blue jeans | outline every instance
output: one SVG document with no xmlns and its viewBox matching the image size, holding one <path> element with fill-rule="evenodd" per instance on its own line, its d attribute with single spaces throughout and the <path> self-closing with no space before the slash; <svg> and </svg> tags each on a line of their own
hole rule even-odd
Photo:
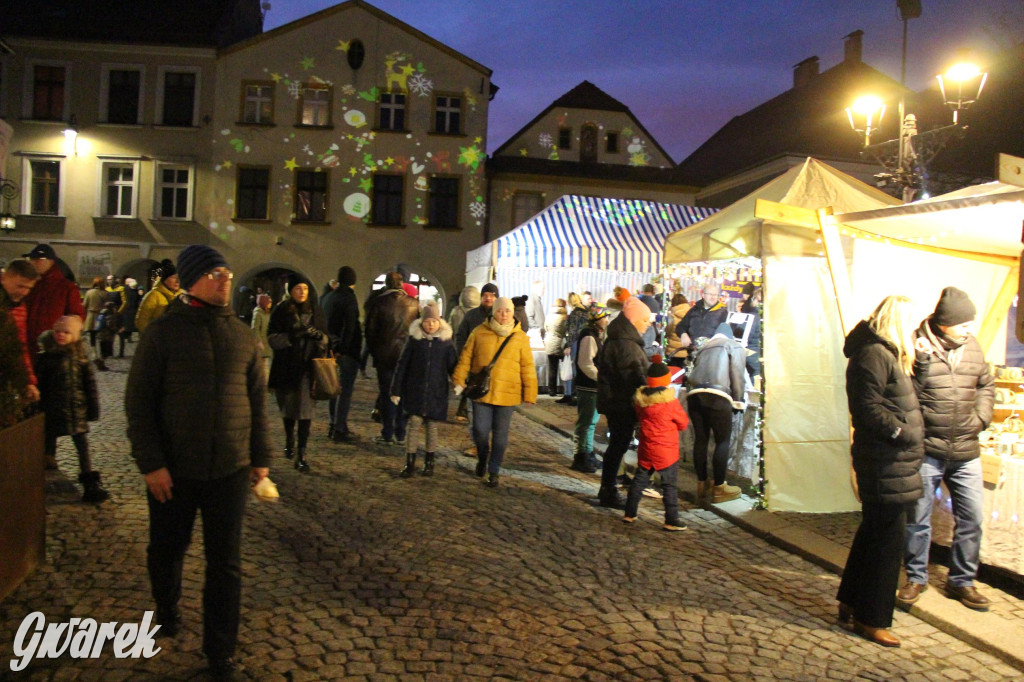
<svg viewBox="0 0 1024 682">
<path fill-rule="evenodd" d="M 406 436 L 406 428 L 407 416 L 400 404 L 396 405 L 390 400 L 392 380 L 395 372 L 395 368 L 377 368 L 379 395 L 382 408 L 382 438 L 389 440 L 394 439 L 404 441 Z M 335 429 L 340 428 L 336 420 Z"/>
<path fill-rule="evenodd" d="M 507 447 L 510 424 L 513 411 L 513 406 L 499 406 L 473 401 L 473 410 L 472 435 L 477 448 L 478 460 L 487 462 L 489 457 L 487 472 L 497 474 L 500 470 L 504 454 Z"/>
<path fill-rule="evenodd" d="M 955 528 L 952 544 L 952 557 L 947 582 L 959 588 L 972 585 L 978 569 L 983 517 L 983 483 L 981 462 L 978 458 L 964 462 L 947 461 L 926 456 L 920 471 L 925 493 L 913 506 L 905 533 L 905 565 L 908 581 L 920 584 L 928 584 L 928 558 L 931 540 L 931 519 L 934 496 L 940 482 L 945 481 L 951 497 Z"/>
<path fill-rule="evenodd" d="M 346 355 L 338 355 L 337 362 L 339 380 L 342 391 L 336 399 L 335 410 L 332 414 L 332 420 L 336 430 L 345 433 L 349 432 L 347 421 L 353 395 L 355 379 L 359 370 L 359 359 Z"/>
<path fill-rule="evenodd" d="M 578 413 L 573 435 L 574 455 L 594 452 L 594 432 L 599 419 L 597 411 L 597 392 L 588 390 L 577 390 L 578 401 L 577 405 Z"/>
</svg>

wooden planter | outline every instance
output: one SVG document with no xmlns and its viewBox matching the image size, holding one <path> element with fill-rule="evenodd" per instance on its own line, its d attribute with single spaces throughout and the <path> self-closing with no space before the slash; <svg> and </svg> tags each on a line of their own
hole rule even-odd
<svg viewBox="0 0 1024 682">
<path fill-rule="evenodd" d="M 0 535 L 0 600 L 4 599 L 37 567 L 45 560 L 44 415 L 38 414 L 0 432 Z"/>
</svg>

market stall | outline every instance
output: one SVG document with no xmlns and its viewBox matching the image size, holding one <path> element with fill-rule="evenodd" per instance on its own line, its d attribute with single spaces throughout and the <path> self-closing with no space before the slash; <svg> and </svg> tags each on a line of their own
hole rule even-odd
<svg viewBox="0 0 1024 682">
<path fill-rule="evenodd" d="M 895 205 L 895 200 L 812 159 L 708 220 L 672 236 L 666 242 L 666 263 L 712 261 L 755 255 L 762 259 L 764 283 L 764 349 L 765 407 L 763 439 L 767 505 L 772 509 L 817 512 L 859 509 L 849 474 L 849 419 L 846 401 L 842 345 L 845 334 L 886 295 L 896 293 L 911 296 L 921 319 L 930 313 L 942 287 L 954 285 L 968 292 L 984 316 L 977 334 L 991 361 L 1001 362 L 1005 346 L 1004 317 L 1017 284 L 1024 191 L 996 183 L 909 205 Z"/>
</svg>

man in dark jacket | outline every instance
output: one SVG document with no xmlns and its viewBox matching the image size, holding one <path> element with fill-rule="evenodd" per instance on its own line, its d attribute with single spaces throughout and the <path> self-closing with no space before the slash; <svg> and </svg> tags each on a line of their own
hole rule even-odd
<svg viewBox="0 0 1024 682">
<path fill-rule="evenodd" d="M 947 287 L 942 292 L 934 313 L 923 321 L 915 334 L 916 359 L 914 381 L 925 423 L 925 458 L 921 468 L 924 494 L 916 503 L 906 528 L 905 562 L 907 581 L 900 589 L 897 596 L 899 603 L 906 608 L 916 602 L 928 585 L 928 559 L 931 540 L 931 518 L 935 488 L 944 481 L 951 497 L 955 528 L 952 543 L 952 559 L 945 589 L 948 596 L 975 610 L 988 611 L 990 601 L 973 586 L 979 563 L 983 515 L 983 482 L 978 435 L 992 420 L 995 388 L 981 346 L 968 330 L 977 311 L 966 293 L 954 287 Z"/>
<path fill-rule="evenodd" d="M 646 371 L 650 363 L 644 351 L 642 335 L 650 325 L 650 309 L 639 299 L 631 296 L 623 305 L 623 311 L 607 328 L 606 339 L 594 362 L 597 368 L 597 411 L 606 416 L 609 429 L 609 441 L 603 458 L 601 486 L 599 492 L 599 502 L 601 506 L 624 509 L 626 504 L 616 488 L 616 478 L 624 455 L 632 440 L 637 420 L 633 399 L 635 389 L 646 385 Z"/>
<path fill-rule="evenodd" d="M 702 299 L 691 308 L 676 327 L 676 335 L 680 338 L 681 346 L 688 349 L 697 338 L 711 338 L 720 324 L 726 321 L 728 314 L 728 308 L 719 300 L 720 294 L 719 286 L 714 282 L 707 282 L 702 291 Z"/>
<path fill-rule="evenodd" d="M 337 442 L 348 441 L 352 436 L 347 424 L 347 418 L 350 410 L 355 381 L 360 365 L 360 356 L 362 348 L 362 336 L 359 318 L 359 305 L 354 291 L 356 276 L 355 270 L 347 265 L 338 269 L 337 279 L 339 286 L 330 294 L 324 308 L 328 332 L 338 368 L 338 373 L 342 391 L 336 399 L 332 399 L 333 407 L 330 412 L 331 420 L 327 436 Z"/>
<path fill-rule="evenodd" d="M 372 357 L 377 374 L 379 394 L 377 403 L 382 409 L 382 434 L 373 440 L 378 443 L 404 445 L 406 433 L 406 417 L 400 405 L 394 405 L 390 399 L 393 376 L 400 355 L 409 331 L 409 325 L 418 317 L 419 311 L 418 301 L 405 293 L 402 287 L 403 278 L 397 271 L 386 274 L 384 291 L 367 302 L 365 309 L 365 334 L 367 346 Z"/>
<path fill-rule="evenodd" d="M 130 371 L 124 397 L 132 455 L 147 483 L 150 530 L 147 565 L 162 634 L 175 635 L 180 627 L 178 603 L 181 593 L 182 569 L 197 509 L 202 510 L 206 571 L 203 600 L 203 650 L 215 676 L 230 676 L 236 668 L 233 658 L 238 632 L 241 585 L 240 547 L 243 515 L 250 483 L 256 484 L 268 475 L 269 452 L 264 365 L 254 335 L 230 310 L 232 274 L 220 253 L 205 245 L 191 245 L 180 253 L 176 267 L 186 296 L 175 299 L 141 338 Z"/>
<path fill-rule="evenodd" d="M 478 307 L 466 311 L 454 335 L 454 343 L 457 356 L 460 354 L 469 336 L 476 327 L 485 322 L 491 314 L 492 308 L 499 295 L 498 287 L 493 283 L 488 282 L 480 289 L 480 303 Z M 456 421 L 466 422 L 468 418 L 469 399 L 463 394 L 460 399 L 456 414 Z"/>
<path fill-rule="evenodd" d="M 64 315 L 77 315 L 84 321 L 85 313 L 81 295 L 76 283 L 66 278 L 60 267 L 56 267 L 57 256 L 49 244 L 39 244 L 25 255 L 39 275 L 39 280 L 25 300 L 27 315 L 27 341 L 30 349 L 36 349 L 39 335 L 52 328 L 55 322 Z"/>
</svg>

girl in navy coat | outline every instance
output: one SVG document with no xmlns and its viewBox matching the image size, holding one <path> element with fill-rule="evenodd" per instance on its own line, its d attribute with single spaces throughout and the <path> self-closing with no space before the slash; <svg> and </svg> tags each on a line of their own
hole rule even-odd
<svg viewBox="0 0 1024 682">
<path fill-rule="evenodd" d="M 390 392 L 392 403 L 402 406 L 409 418 L 406 442 L 407 463 L 400 476 L 409 477 L 414 473 L 419 427 L 422 422 L 425 430 L 425 457 L 422 475 L 430 477 L 433 473 L 437 433 L 436 424 L 447 420 L 449 379 L 457 363 L 457 356 L 452 339 L 453 335 L 451 327 L 439 317 L 436 305 L 429 304 L 422 309 L 421 318 L 410 325 L 409 334 L 396 368 Z"/>
</svg>

